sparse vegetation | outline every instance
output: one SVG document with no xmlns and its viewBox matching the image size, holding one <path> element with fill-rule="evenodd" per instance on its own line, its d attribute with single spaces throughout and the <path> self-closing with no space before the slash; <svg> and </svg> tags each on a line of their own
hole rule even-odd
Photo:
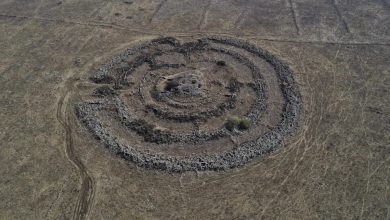
<svg viewBox="0 0 390 220">
<path fill-rule="evenodd" d="M 244 118 L 236 117 L 232 117 L 227 121 L 225 125 L 226 127 L 229 131 L 233 131 L 235 129 L 242 130 L 246 130 L 250 128 L 251 123 L 248 119 Z"/>
<path fill-rule="evenodd" d="M 226 66 L 226 62 L 221 60 L 222 61 L 217 61 L 216 65 L 217 64 L 219 66 Z"/>
</svg>

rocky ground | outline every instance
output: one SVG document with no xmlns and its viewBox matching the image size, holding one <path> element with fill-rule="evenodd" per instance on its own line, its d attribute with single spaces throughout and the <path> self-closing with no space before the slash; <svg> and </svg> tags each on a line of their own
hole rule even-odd
<svg viewBox="0 0 390 220">
<path fill-rule="evenodd" d="M 247 219 L 390 219 L 390 131 L 390 74 L 389 70 L 390 44 L 390 2 L 386 0 L 343 1 L 333 0 L 221 1 L 217 0 L 187 1 L 162 0 L 132 1 L 124 0 L 98 1 L 52 0 L 0 1 L 0 219 Z M 77 85 L 114 57 L 129 48 L 152 39 L 169 36 L 189 41 L 210 35 L 241 39 L 268 51 L 290 67 L 302 98 L 302 110 L 298 128 L 294 134 L 283 141 L 282 148 L 267 157 L 257 158 L 244 166 L 220 172 L 210 171 L 171 173 L 141 168 L 110 153 L 75 117 L 74 106 L 80 90 Z"/>
</svg>

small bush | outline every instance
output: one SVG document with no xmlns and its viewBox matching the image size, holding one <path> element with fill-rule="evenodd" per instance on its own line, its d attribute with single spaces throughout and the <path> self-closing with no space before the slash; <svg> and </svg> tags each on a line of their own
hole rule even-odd
<svg viewBox="0 0 390 220">
<path fill-rule="evenodd" d="M 251 124 L 249 120 L 247 119 L 241 119 L 238 124 L 237 126 L 239 130 L 245 130 L 249 129 L 249 128 Z"/>
<path fill-rule="evenodd" d="M 246 130 L 250 128 L 251 124 L 251 123 L 248 119 L 244 118 L 236 117 L 232 117 L 234 118 L 230 118 L 226 123 L 225 126 L 229 131 L 233 131 L 235 129 L 242 130 Z"/>
<path fill-rule="evenodd" d="M 113 89 L 108 86 L 104 86 L 100 87 L 99 86 L 96 90 L 95 88 L 94 95 L 97 96 L 101 97 L 115 95 L 116 93 Z"/>
<path fill-rule="evenodd" d="M 218 60 L 216 64 L 219 66 L 226 66 L 226 62 L 221 60 L 219 62 Z"/>
<path fill-rule="evenodd" d="M 178 88 L 179 84 L 176 80 L 168 80 L 166 83 L 164 90 L 167 91 L 172 91 Z"/>
</svg>

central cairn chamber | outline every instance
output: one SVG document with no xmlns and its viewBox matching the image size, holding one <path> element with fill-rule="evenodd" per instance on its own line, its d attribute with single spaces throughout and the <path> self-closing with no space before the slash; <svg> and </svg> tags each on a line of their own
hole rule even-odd
<svg viewBox="0 0 390 220">
<path fill-rule="evenodd" d="M 274 56 L 262 49 L 238 39 L 222 37 L 205 37 L 192 42 L 182 42 L 174 38 L 168 37 L 153 40 L 128 49 L 103 66 L 87 80 L 93 84 L 85 88 L 81 102 L 76 104 L 75 109 L 78 119 L 93 135 L 113 153 L 142 167 L 150 169 L 163 170 L 170 172 L 221 170 L 242 166 L 257 157 L 268 154 L 280 147 L 285 136 L 290 134 L 297 128 L 301 103 L 301 98 L 289 67 Z"/>
</svg>

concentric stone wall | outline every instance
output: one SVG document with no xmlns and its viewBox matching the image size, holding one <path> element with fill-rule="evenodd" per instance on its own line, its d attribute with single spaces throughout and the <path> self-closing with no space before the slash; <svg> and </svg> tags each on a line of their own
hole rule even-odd
<svg viewBox="0 0 390 220">
<path fill-rule="evenodd" d="M 104 65 L 88 79 L 94 84 L 89 94 L 84 96 L 83 102 L 76 104 L 76 115 L 85 127 L 112 152 L 142 167 L 173 172 L 180 172 L 192 170 L 222 170 L 244 165 L 254 158 L 270 153 L 280 147 L 284 137 L 292 133 L 298 125 L 301 99 L 290 68 L 274 56 L 262 49 L 241 40 L 223 37 L 205 37 L 192 42 L 184 42 L 168 37 L 150 41 L 127 50 Z"/>
</svg>

